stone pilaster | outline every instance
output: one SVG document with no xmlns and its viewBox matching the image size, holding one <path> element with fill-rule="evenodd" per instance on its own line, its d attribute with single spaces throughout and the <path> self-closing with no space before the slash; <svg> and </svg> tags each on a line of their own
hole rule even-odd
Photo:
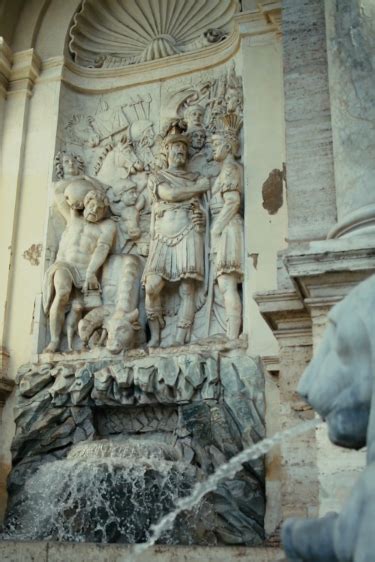
<svg viewBox="0 0 375 562">
<path fill-rule="evenodd" d="M 19 199 L 23 173 L 23 163 L 30 99 L 35 81 L 39 74 L 41 67 L 41 61 L 34 49 L 13 54 L 13 64 L 8 75 L 6 98 L 3 109 L 2 158 L 0 184 L 1 191 L 0 202 L 2 213 L 2 220 L 0 226 L 0 234 L 2 257 L 0 264 L 0 280 L 1 284 L 0 297 L 0 344 L 5 345 L 4 332 L 7 320 L 8 289 L 11 285 L 12 273 L 12 258 L 17 227 L 17 223 Z M 8 51 L 8 61 L 10 60 Z"/>
<path fill-rule="evenodd" d="M 0 140 L 2 135 L 3 117 L 4 110 L 5 106 L 6 93 L 8 89 L 10 73 L 13 59 L 13 55 L 11 50 L 6 43 L 2 37 L 0 37 Z"/>
<path fill-rule="evenodd" d="M 255 298 L 261 313 L 277 338 L 280 347 L 279 362 L 280 373 L 279 377 L 280 427 L 285 428 L 297 425 L 300 420 L 313 415 L 299 398 L 296 391 L 300 377 L 314 352 L 318 348 L 326 327 L 329 312 L 334 305 L 339 302 L 359 283 L 375 272 L 375 250 L 371 240 L 359 237 L 308 243 L 302 249 L 289 250 L 284 256 L 284 263 L 294 288 L 256 294 Z M 323 515 L 330 511 L 339 511 L 365 462 L 365 453 L 344 450 L 330 444 L 325 425 L 309 436 L 302 436 L 298 440 L 285 443 L 281 450 L 280 465 L 280 487 L 281 517 Z"/>
<path fill-rule="evenodd" d="M 289 242 L 324 239 L 336 221 L 335 183 L 334 176 L 330 106 L 326 49 L 324 6 L 323 0 L 283 0 L 282 8 L 284 81 L 287 166 L 287 192 L 289 225 L 288 236 Z"/>
<path fill-rule="evenodd" d="M 14 381 L 8 377 L 9 355 L 8 351 L 2 346 L 0 346 L 0 435 L 1 431 L 3 408 L 7 399 L 11 393 L 14 387 Z M 4 511 L 6 503 L 6 478 L 9 468 L 10 467 L 2 462 L 1 455 L 0 458 L 0 522 L 2 519 L 2 515 Z M 1 58 L 1 48 L 0 51 L 0 85 L 6 85 L 5 79 L 3 82 L 4 75 L 2 66 L 5 60 Z M 2 101 L 2 91 L 0 86 L 0 105 Z M 1 111 L 0 113 L 0 120 L 1 118 Z M 1 127 L 0 129 L 0 136 L 1 134 Z"/>
<path fill-rule="evenodd" d="M 279 362 L 279 429 L 287 429 L 297 425 L 302 421 L 313 417 L 313 412 L 303 404 L 296 392 L 299 379 L 311 358 L 312 352 L 312 339 L 311 320 L 295 290 L 281 290 L 259 293 L 255 295 L 255 299 L 263 316 L 272 330 L 278 341 L 280 347 Z M 318 477 L 316 465 L 316 451 L 315 432 L 310 432 L 295 439 L 284 442 L 279 451 L 279 459 L 272 452 L 272 462 L 279 465 L 280 513 L 280 520 L 293 516 L 307 517 L 316 515 L 318 511 Z M 276 479 L 274 473 L 271 478 Z"/>
<path fill-rule="evenodd" d="M 375 272 L 375 250 L 371 241 L 357 238 L 311 243 L 303 255 L 293 251 L 285 257 L 285 262 L 290 275 L 298 289 L 299 295 L 307 312 L 311 318 L 313 349 L 315 353 L 323 336 L 327 324 L 329 312 L 334 305 L 339 302 L 359 283 Z M 316 430 L 316 457 L 319 485 L 319 515 L 322 516 L 331 511 L 340 511 L 365 463 L 365 452 L 348 450 L 336 447 L 329 441 L 326 427 L 322 426 Z"/>
<path fill-rule="evenodd" d="M 331 238 L 370 232 L 375 235 L 375 103 L 375 64 L 373 55 L 375 51 L 375 3 L 371 0 L 325 0 L 327 33 L 327 40 L 332 119 L 338 224 L 330 233 Z"/>
</svg>

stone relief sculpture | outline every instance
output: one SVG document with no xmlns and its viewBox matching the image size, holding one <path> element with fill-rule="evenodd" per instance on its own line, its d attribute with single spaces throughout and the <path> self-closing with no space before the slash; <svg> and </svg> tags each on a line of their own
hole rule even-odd
<svg viewBox="0 0 375 562">
<path fill-rule="evenodd" d="M 98 145 L 100 141 L 100 132 L 97 130 L 94 117 L 80 114 L 74 114 L 66 127 L 66 131 L 69 138 L 74 144 L 81 145 L 88 145 L 86 146 L 94 147 Z"/>
<path fill-rule="evenodd" d="M 144 266 L 144 260 L 135 255 L 111 255 L 104 266 L 102 276 L 102 299 L 103 305 L 94 308 L 79 321 L 78 328 L 79 336 L 86 346 L 94 335 L 94 345 L 105 346 L 112 354 L 117 354 L 124 350 L 131 349 L 135 342 L 139 346 L 145 343 L 145 318 L 141 316 L 138 308 L 140 299 L 141 278 Z"/>
<path fill-rule="evenodd" d="M 149 347 L 180 345 L 216 335 L 235 342 L 240 335 L 242 323 L 241 287 L 243 272 L 242 168 L 239 162 L 242 106 L 242 84 L 232 64 L 218 75 L 168 94 L 160 107 L 160 116 L 156 113 L 151 93 L 133 94 L 112 107 L 102 95 L 94 115 L 86 117 L 98 133 L 98 144 L 91 142 L 91 129 L 80 137 L 80 145 L 90 157 L 85 165 L 82 157 L 62 150 L 56 159 L 58 183 L 54 187 L 58 213 L 53 218 L 57 225 L 59 215 L 70 221 L 58 228 L 61 237 L 56 263 L 54 255 L 44 283 L 44 306 L 49 318 L 51 341 L 45 351 L 74 350 L 96 347 L 116 348 L 117 353 L 145 344 L 145 320 L 143 315 L 138 330 L 139 316 L 133 311 L 145 309 L 150 333 Z M 85 196 L 93 189 L 103 194 L 106 204 L 97 221 L 97 227 L 107 225 L 111 232 L 107 251 L 94 273 L 101 284 L 90 288 L 91 307 L 85 301 L 86 262 L 82 267 L 76 262 L 73 248 L 71 257 L 67 258 L 72 228 L 72 219 L 88 222 L 85 217 Z M 117 306 L 123 287 L 132 276 L 132 266 L 127 257 L 134 256 L 144 289 L 135 290 L 136 299 L 124 306 Z M 54 281 L 60 261 L 68 262 L 68 268 L 82 268 L 79 275 L 71 274 L 72 286 L 67 286 L 61 302 L 53 298 L 58 292 Z M 124 333 L 119 347 L 108 343 L 121 312 L 130 317 L 129 326 L 119 324 Z M 72 118 L 64 128 L 67 143 L 72 143 Z M 67 331 L 67 342 L 60 337 Z"/>
<path fill-rule="evenodd" d="M 104 218 L 109 204 L 105 194 L 98 190 L 90 180 L 83 179 L 70 183 L 67 188 L 61 183 L 56 186 L 55 196 L 58 207 L 67 224 L 61 239 L 55 263 L 46 271 L 43 290 L 43 304 L 45 312 L 49 315 L 49 320 L 51 340 L 45 351 L 53 352 L 58 349 L 65 319 L 66 308 L 70 305 L 70 310 L 67 317 L 68 349 L 72 351 L 72 339 L 75 327 L 83 310 L 93 307 L 92 300 L 100 303 L 98 273 L 107 258 L 115 236 L 115 226 L 112 220 Z"/>
<path fill-rule="evenodd" d="M 205 174 L 209 177 L 212 183 L 212 178 L 217 176 L 219 172 L 219 167 L 215 162 L 213 158 L 211 144 L 208 143 L 208 132 L 203 121 L 205 112 L 205 108 L 198 104 L 194 104 L 187 107 L 184 113 L 184 118 L 187 124 L 187 130 L 190 137 L 189 160 L 188 166 L 191 171 L 205 170 Z"/>
<path fill-rule="evenodd" d="M 216 128 L 216 133 L 212 136 L 212 140 L 215 160 L 222 163 L 221 171 L 214 184 L 210 201 L 210 208 L 212 217 L 211 238 L 211 248 L 213 275 L 223 296 L 226 319 L 226 332 L 228 339 L 233 340 L 237 339 L 240 333 L 242 318 L 242 306 L 238 288 L 243 278 L 243 220 L 240 214 L 242 183 L 242 167 L 235 160 L 239 145 L 239 133 L 242 123 L 236 114 L 228 114 L 218 121 Z"/>
<path fill-rule="evenodd" d="M 173 126 L 165 139 L 165 147 L 167 152 L 168 168 L 150 176 L 149 188 L 153 196 L 150 251 L 144 274 L 146 301 L 146 308 L 151 334 L 149 345 L 154 347 L 160 345 L 160 331 L 164 324 L 160 294 L 167 282 L 178 283 L 181 300 L 179 316 L 177 326 L 176 343 L 182 345 L 190 339 L 190 330 L 193 324 L 195 308 L 194 300 L 195 282 L 203 282 L 204 276 L 204 214 L 199 197 L 210 188 L 208 178 L 186 171 L 189 137 L 177 126 Z"/>
<path fill-rule="evenodd" d="M 367 562 L 374 559 L 375 545 L 373 526 L 375 511 L 375 475 L 374 368 L 375 330 L 373 310 L 375 303 L 375 275 L 357 286 L 341 303 L 333 308 L 329 315 L 329 323 L 318 352 L 303 375 L 297 391 L 327 422 L 330 439 L 334 444 L 351 449 L 359 449 L 367 446 L 367 466 L 355 486 L 341 513 L 331 513 L 320 519 L 303 520 L 291 519 L 284 524 L 283 535 L 284 548 L 291 562 Z"/>
<path fill-rule="evenodd" d="M 145 198 L 142 194 L 138 194 L 136 184 L 128 180 L 123 183 L 123 187 L 121 187 L 113 197 L 110 205 L 112 213 L 119 218 L 118 241 L 121 253 L 130 253 L 133 245 L 136 244 L 140 255 L 148 255 L 148 241 L 141 240 L 142 232 L 140 225 L 140 213 L 144 208 L 146 203 Z"/>
<path fill-rule="evenodd" d="M 105 184 L 109 184 L 116 188 L 117 183 L 135 174 L 139 171 L 143 171 L 143 164 L 136 154 L 131 143 L 126 135 L 122 135 L 117 143 L 108 143 L 100 156 L 95 168 L 95 174 L 98 179 Z"/>
<path fill-rule="evenodd" d="M 82 175 L 85 169 L 85 165 L 83 159 L 79 155 L 75 154 L 70 154 L 64 151 L 59 151 L 55 157 L 55 161 L 56 175 L 59 181 L 65 178 L 68 179 L 74 176 Z"/>
<path fill-rule="evenodd" d="M 12 445 L 13 467 L 9 482 L 8 529 L 22 529 L 23 538 L 133 543 L 148 539 L 150 526 L 199 479 L 204 479 L 240 451 L 264 437 L 264 376 L 260 363 L 247 355 L 245 338 L 240 338 L 242 319 L 242 248 L 243 242 L 241 140 L 242 88 L 232 64 L 189 79 L 146 85 L 139 94 L 135 87 L 98 96 L 66 91 L 62 97 L 58 136 L 59 149 L 47 238 L 48 245 L 56 247 L 44 279 L 43 298 L 46 317 L 41 316 L 38 353 L 48 344 L 35 363 L 21 367 L 17 375 L 16 434 Z M 103 2 L 85 0 L 72 28 L 77 63 L 95 67 L 100 54 L 103 67 L 150 59 L 194 48 L 224 38 L 236 1 L 154 0 Z M 208 508 L 191 536 L 183 523 L 161 540 L 170 544 L 260 545 L 264 539 L 265 488 L 263 459 L 251 460 L 231 481 L 223 482 L 207 500 Z M 135 27 L 141 7 L 149 20 L 156 5 L 165 18 L 157 29 Z M 110 52 L 106 23 L 118 24 L 118 52 Z M 173 503 L 161 505 L 158 489 L 170 476 Z M 33 508 L 35 493 L 53 507 L 39 516 Z M 88 44 L 98 13 L 102 24 Z M 77 468 L 78 480 L 66 469 L 73 464 Z M 141 46 L 130 50 L 135 32 Z M 95 515 L 87 515 L 94 500 Z M 104 478 L 96 478 L 97 467 Z"/>
<path fill-rule="evenodd" d="M 84 0 L 75 17 L 69 32 L 69 50 L 78 65 L 88 67 L 111 68 L 144 62 L 203 48 L 224 39 L 231 30 L 232 18 L 239 6 L 235 0 L 208 0 L 200 2 L 193 0 L 187 0 L 182 4 L 177 0 L 121 0 L 99 6 L 95 0 Z"/>
<path fill-rule="evenodd" d="M 226 109 L 227 113 L 236 113 L 242 116 L 243 106 L 243 102 L 242 83 L 241 78 L 236 75 L 234 62 L 232 63 L 229 68 L 227 76 L 225 97 Z"/>
</svg>

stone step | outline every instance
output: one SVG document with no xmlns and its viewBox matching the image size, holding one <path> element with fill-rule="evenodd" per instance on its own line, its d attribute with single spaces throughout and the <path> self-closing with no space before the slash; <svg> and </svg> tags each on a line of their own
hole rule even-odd
<svg viewBox="0 0 375 562">
<path fill-rule="evenodd" d="M 0 541 L 0 562 L 81 562 L 85 561 L 96 562 L 130 562 L 131 547 L 123 545 L 101 545 L 86 543 L 26 542 Z M 287 562 L 282 551 L 277 548 L 217 547 L 170 546 L 156 545 L 140 556 L 137 562 L 275 562 Z"/>
</svg>

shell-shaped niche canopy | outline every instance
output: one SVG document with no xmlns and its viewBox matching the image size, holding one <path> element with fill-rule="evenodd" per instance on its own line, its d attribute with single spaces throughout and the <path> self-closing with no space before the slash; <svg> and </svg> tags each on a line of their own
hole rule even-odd
<svg viewBox="0 0 375 562">
<path fill-rule="evenodd" d="M 74 60 L 78 65 L 86 67 L 103 68 L 120 67 L 141 62 L 150 61 L 202 48 L 225 39 L 232 30 L 234 13 L 240 8 L 237 0 L 83 0 L 80 8 L 75 15 L 69 33 L 69 50 Z"/>
</svg>

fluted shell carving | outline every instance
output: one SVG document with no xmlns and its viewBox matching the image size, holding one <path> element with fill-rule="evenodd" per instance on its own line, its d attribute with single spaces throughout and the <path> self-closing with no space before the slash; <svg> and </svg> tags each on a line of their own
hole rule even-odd
<svg viewBox="0 0 375 562">
<path fill-rule="evenodd" d="M 69 48 L 74 60 L 78 65 L 88 67 L 117 67 L 153 60 L 202 48 L 226 38 L 231 29 L 233 17 L 238 8 L 238 0 L 84 0 L 80 9 L 76 14 L 69 32 Z"/>
</svg>

